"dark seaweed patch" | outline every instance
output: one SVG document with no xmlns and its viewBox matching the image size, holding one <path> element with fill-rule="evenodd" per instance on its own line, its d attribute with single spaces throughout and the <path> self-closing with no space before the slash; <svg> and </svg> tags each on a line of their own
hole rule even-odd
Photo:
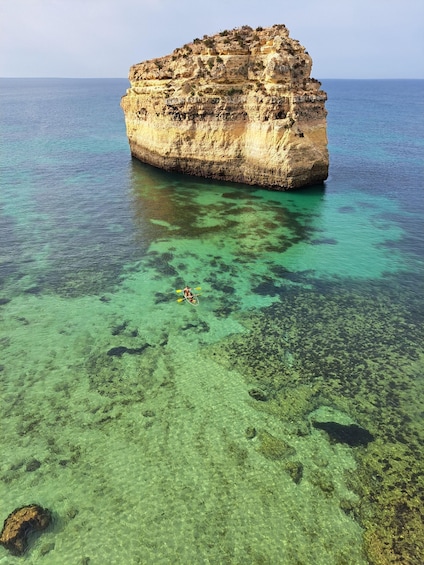
<svg viewBox="0 0 424 565">
<path fill-rule="evenodd" d="M 227 295 L 231 295 L 235 294 L 236 290 L 233 286 L 227 285 L 223 284 L 225 285 L 220 285 L 219 290 L 225 294 Z"/>
<path fill-rule="evenodd" d="M 257 287 L 252 288 L 252 292 L 263 296 L 274 296 L 279 295 L 282 291 L 281 287 L 276 285 L 271 282 L 267 281 L 265 281 L 255 286 Z"/>
<path fill-rule="evenodd" d="M 336 239 L 332 238 L 318 238 L 311 240 L 309 243 L 313 245 L 335 245 L 338 243 Z"/>
<path fill-rule="evenodd" d="M 172 254 L 168 253 L 159 254 L 157 253 L 151 253 L 148 258 L 146 262 L 147 267 L 154 269 L 159 275 L 166 276 L 178 277 L 178 271 L 168 262 L 173 258 Z"/>
<path fill-rule="evenodd" d="M 111 334 L 116 336 L 121 334 L 124 332 L 128 325 L 128 321 L 124 321 L 124 322 L 115 326 L 111 329 Z"/>
<path fill-rule="evenodd" d="M 275 265 L 270 267 L 270 271 L 274 274 L 277 279 L 281 279 L 295 283 L 303 283 L 309 280 L 309 277 L 313 274 L 313 270 L 294 272 L 290 271 L 285 268 L 281 266 Z"/>
<path fill-rule="evenodd" d="M 108 349 L 107 355 L 112 356 L 120 357 L 124 354 L 126 353 L 131 354 L 139 354 L 143 353 L 145 349 L 149 347 L 149 344 L 145 344 L 137 348 L 128 348 L 124 346 L 120 346 L 114 347 L 109 350 Z"/>
<path fill-rule="evenodd" d="M 365 429 L 355 424 L 343 425 L 336 422 L 319 422 L 315 421 L 311 424 L 317 429 L 324 430 L 329 436 L 332 441 L 341 443 L 345 443 L 352 447 L 361 446 L 367 446 L 369 442 L 374 441 L 374 436 Z"/>
<path fill-rule="evenodd" d="M 339 409 L 365 427 L 344 429 L 330 422 L 326 431 L 333 433 L 333 440 L 343 441 L 348 445 L 367 445 L 367 449 L 354 450 L 358 468 L 348 479 L 362 501 L 355 514 L 367 532 L 367 539 L 376 541 L 376 547 L 367 546 L 367 552 L 382 551 L 386 562 L 419 563 L 420 541 L 424 538 L 422 506 L 420 502 L 424 489 L 422 483 L 422 446 L 424 441 L 422 422 L 422 355 L 424 311 L 421 297 L 424 293 L 422 277 L 409 272 L 407 277 L 386 274 L 382 280 L 364 281 L 308 281 L 309 288 L 286 284 L 277 302 L 257 313 L 239 314 L 238 318 L 248 330 L 207 348 L 214 360 L 243 374 L 249 386 L 266 391 L 272 400 L 272 413 L 290 421 L 298 419 L 300 429 L 311 412 L 324 404 Z M 396 508 L 402 503 L 402 521 L 396 519 Z M 286 279 L 287 273 L 277 266 L 274 271 Z M 404 531 L 404 523 L 408 523 L 408 537 Z M 372 436 L 377 436 L 378 429 L 378 441 L 372 441 Z M 262 411 L 269 406 L 261 403 Z"/>
<path fill-rule="evenodd" d="M 157 292 L 154 293 L 155 299 L 155 304 L 157 304 L 166 303 L 170 301 L 170 297 L 169 293 Z"/>
<path fill-rule="evenodd" d="M 27 294 L 39 295 L 40 294 L 43 292 L 43 288 L 41 286 L 37 285 L 29 288 L 24 291 Z"/>
<path fill-rule="evenodd" d="M 236 190 L 232 192 L 227 192 L 222 194 L 222 198 L 230 199 L 235 200 L 245 200 L 248 204 L 250 199 L 252 201 L 257 200 L 262 200 L 262 197 L 253 195 L 254 194 L 249 193 L 249 190 L 245 191 L 247 190 L 241 188 Z"/>
</svg>

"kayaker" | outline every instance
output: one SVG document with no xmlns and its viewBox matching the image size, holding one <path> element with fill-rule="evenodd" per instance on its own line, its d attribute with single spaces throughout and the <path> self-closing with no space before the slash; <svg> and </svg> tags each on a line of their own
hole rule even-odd
<svg viewBox="0 0 424 565">
<path fill-rule="evenodd" d="M 190 287 L 187 286 L 183 289 L 184 297 L 191 302 L 193 302 L 195 299 Z"/>
</svg>

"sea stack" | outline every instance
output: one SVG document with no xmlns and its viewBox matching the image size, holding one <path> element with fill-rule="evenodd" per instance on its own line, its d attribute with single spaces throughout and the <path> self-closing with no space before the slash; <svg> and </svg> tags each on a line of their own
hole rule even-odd
<svg viewBox="0 0 424 565">
<path fill-rule="evenodd" d="M 120 103 L 124 113 L 131 155 L 141 161 L 169 171 L 284 190 L 322 183 L 328 176 L 328 157 L 326 127 L 326 93 L 320 89 L 321 83 L 311 77 L 312 59 L 299 42 L 291 38 L 285 25 L 275 25 L 269 28 L 252 28 L 247 26 L 194 40 L 166 56 L 137 64 L 131 67 L 129 76 L 130 86 Z"/>
</svg>

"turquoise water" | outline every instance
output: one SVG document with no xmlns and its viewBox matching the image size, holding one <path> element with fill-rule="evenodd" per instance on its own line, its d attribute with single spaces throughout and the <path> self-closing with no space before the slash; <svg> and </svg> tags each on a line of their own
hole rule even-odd
<svg viewBox="0 0 424 565">
<path fill-rule="evenodd" d="M 35 502 L 52 510 L 54 521 L 47 531 L 33 539 L 24 557 L 13 557 L 0 547 L 0 563 L 87 564 L 304 564 L 421 563 L 423 556 L 422 505 L 423 295 L 423 81 L 323 81 L 329 96 L 328 136 L 331 159 L 330 176 L 325 185 L 287 194 L 169 174 L 130 159 L 119 100 L 127 86 L 126 80 L 0 80 L 1 86 L 0 267 L 0 366 L 2 410 L 1 515 L 5 518 L 16 507 Z M 359 426 L 374 437 L 367 445 L 351 445 L 314 426 L 314 422 Z M 184 285 L 201 286 L 198 308 L 177 300 Z"/>
</svg>

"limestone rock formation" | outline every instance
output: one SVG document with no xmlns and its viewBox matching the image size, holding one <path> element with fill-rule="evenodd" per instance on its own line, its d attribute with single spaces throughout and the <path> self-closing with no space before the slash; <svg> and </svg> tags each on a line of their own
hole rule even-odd
<svg viewBox="0 0 424 565">
<path fill-rule="evenodd" d="M 275 25 L 269 28 L 254 30 L 248 26 L 197 39 L 167 56 L 140 63 L 131 67 L 129 78 L 131 85 L 122 99 L 121 106 L 125 115 L 127 134 L 132 155 L 142 161 L 164 169 L 205 177 L 250 184 L 283 190 L 324 182 L 328 173 L 328 161 L 325 102 L 327 97 L 317 80 L 310 78 L 312 59 L 298 41 L 291 39 L 285 25 Z"/>
<path fill-rule="evenodd" d="M 49 510 L 34 504 L 15 509 L 7 518 L 4 523 L 0 538 L 0 543 L 14 555 L 19 556 L 23 554 L 27 548 L 28 540 L 28 536 L 35 531 L 41 531 L 48 527 L 51 521 L 51 514 Z"/>
</svg>

